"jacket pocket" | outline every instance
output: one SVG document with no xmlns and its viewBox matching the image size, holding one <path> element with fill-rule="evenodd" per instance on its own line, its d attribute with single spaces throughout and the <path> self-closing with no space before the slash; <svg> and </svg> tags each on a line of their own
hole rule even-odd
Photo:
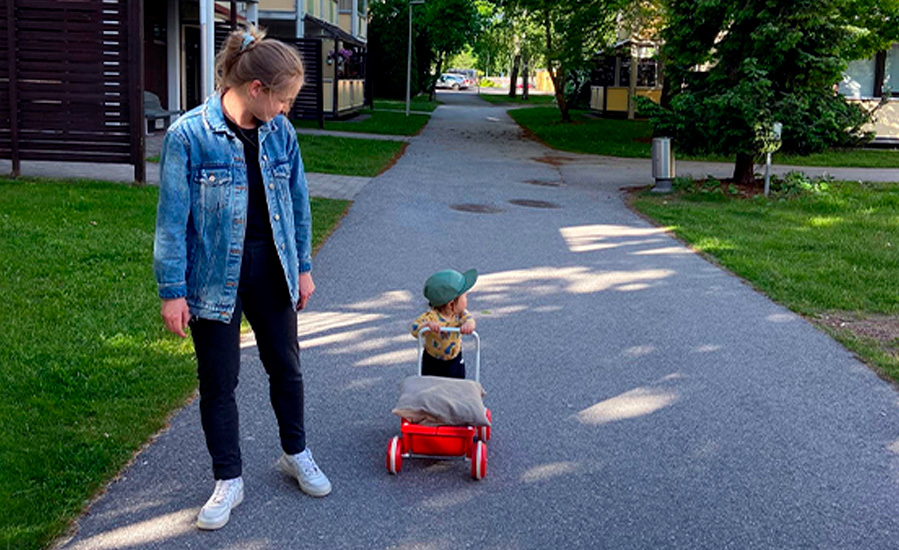
<svg viewBox="0 0 899 550">
<path fill-rule="evenodd" d="M 196 182 L 199 188 L 199 202 L 204 212 L 213 213 L 218 213 L 225 209 L 227 205 L 233 178 L 231 167 L 206 167 L 200 169 L 197 174 L 197 178 Z"/>
<path fill-rule="evenodd" d="M 272 168 L 271 173 L 272 182 L 276 191 L 276 196 L 280 205 L 284 212 L 290 212 L 292 208 L 291 203 L 290 177 L 291 171 L 289 163 L 285 162 L 277 165 Z"/>
</svg>

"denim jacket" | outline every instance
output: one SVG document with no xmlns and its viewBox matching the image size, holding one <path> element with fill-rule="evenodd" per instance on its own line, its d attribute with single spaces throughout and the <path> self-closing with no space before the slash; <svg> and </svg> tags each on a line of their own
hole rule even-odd
<svg viewBox="0 0 899 550">
<path fill-rule="evenodd" d="M 169 129 L 164 139 L 160 164 L 160 188 L 154 248 L 154 269 L 160 299 L 172 299 L 185 297 L 192 316 L 229 322 L 234 311 L 241 267 L 246 226 L 248 198 L 247 174 L 243 144 L 226 125 L 219 94 L 213 94 L 201 105 L 184 114 Z M 311 271 L 311 216 L 306 179 L 294 128 L 284 116 L 280 115 L 259 127 L 259 160 L 275 245 L 283 267 L 291 299 L 296 304 L 299 299 L 299 273 Z"/>
</svg>

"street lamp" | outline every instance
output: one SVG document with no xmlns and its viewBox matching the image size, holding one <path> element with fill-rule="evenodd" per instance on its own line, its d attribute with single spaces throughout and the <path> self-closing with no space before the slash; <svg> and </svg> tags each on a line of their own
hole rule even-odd
<svg viewBox="0 0 899 550">
<path fill-rule="evenodd" d="M 408 117 L 410 113 L 411 89 L 411 71 L 412 49 L 412 6 L 424 4 L 424 0 L 409 0 L 409 22 L 408 45 L 407 68 L 406 97 L 406 117 Z"/>
</svg>

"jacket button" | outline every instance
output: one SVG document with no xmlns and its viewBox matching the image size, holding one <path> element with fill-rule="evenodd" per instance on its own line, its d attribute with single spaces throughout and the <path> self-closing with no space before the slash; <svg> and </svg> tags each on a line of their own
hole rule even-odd
<svg viewBox="0 0 899 550">
<path fill-rule="evenodd" d="M 263 155 L 262 158 L 263 161 L 267 161 L 268 160 L 267 155 Z"/>
<path fill-rule="evenodd" d="M 216 179 L 214 175 L 210 175 L 209 177 L 209 181 L 211 182 L 216 180 L 214 179 Z"/>
<path fill-rule="evenodd" d="M 281 250 L 284 250 L 285 249 L 285 245 L 283 242 L 280 246 Z"/>
<path fill-rule="evenodd" d="M 270 189 L 274 189 L 274 184 L 270 183 L 269 186 Z"/>
<path fill-rule="evenodd" d="M 281 217 L 277 214 L 275 214 L 274 218 L 277 222 L 280 218 Z"/>
</svg>

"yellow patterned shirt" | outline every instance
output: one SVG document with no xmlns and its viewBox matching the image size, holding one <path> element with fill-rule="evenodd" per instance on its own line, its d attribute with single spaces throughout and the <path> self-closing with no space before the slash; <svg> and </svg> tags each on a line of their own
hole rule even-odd
<svg viewBox="0 0 899 550">
<path fill-rule="evenodd" d="M 461 351 L 461 336 L 458 332 L 444 333 L 441 337 L 441 333 L 428 332 L 425 336 L 425 349 L 433 358 L 444 360 L 450 360 L 456 357 Z M 469 321 L 474 321 L 472 315 L 466 310 L 459 315 L 444 316 L 435 309 L 430 309 L 414 320 L 410 327 L 412 335 L 417 338 L 421 329 L 430 321 L 436 321 L 440 326 L 457 328 Z"/>
</svg>

